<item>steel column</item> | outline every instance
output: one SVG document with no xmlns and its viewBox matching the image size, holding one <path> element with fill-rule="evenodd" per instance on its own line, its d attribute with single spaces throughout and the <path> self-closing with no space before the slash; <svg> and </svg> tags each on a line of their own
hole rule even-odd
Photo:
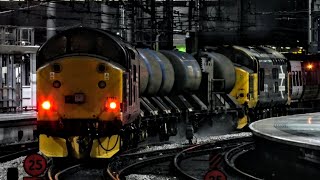
<svg viewBox="0 0 320 180">
<path fill-rule="evenodd" d="M 31 105 L 35 107 L 36 107 L 36 54 L 30 54 L 30 79 L 31 95 Z"/>
<path fill-rule="evenodd" d="M 47 8 L 47 39 L 51 38 L 55 33 L 56 29 L 55 25 L 56 21 L 55 17 L 56 15 L 56 3 L 50 2 L 49 1 Z"/>
<path fill-rule="evenodd" d="M 101 3 L 101 29 L 105 30 L 109 30 L 111 28 L 111 24 L 113 24 L 109 21 L 108 14 L 109 13 L 111 13 L 111 8 L 107 5 L 105 3 Z"/>
<path fill-rule="evenodd" d="M 2 73 L 3 66 L 3 62 L 2 64 L 3 58 L 2 60 L 2 56 L 0 53 L 0 110 L 3 106 L 3 78 L 2 74 L 3 72 Z"/>
</svg>

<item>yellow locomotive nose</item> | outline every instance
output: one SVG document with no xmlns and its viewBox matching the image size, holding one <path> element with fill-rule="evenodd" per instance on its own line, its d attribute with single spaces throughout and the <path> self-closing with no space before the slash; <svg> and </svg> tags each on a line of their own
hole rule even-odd
<svg viewBox="0 0 320 180">
<path fill-rule="evenodd" d="M 58 59 L 54 62 L 43 67 L 38 71 L 38 103 L 40 104 L 38 116 L 38 122 L 42 128 L 48 130 L 42 133 L 50 136 L 40 136 L 40 150 L 48 156 L 61 157 L 69 155 L 78 158 L 83 158 L 88 156 L 101 158 L 112 157 L 120 148 L 120 141 L 117 133 L 102 132 L 99 128 L 108 127 L 115 129 L 114 125 L 122 124 L 121 119 L 121 110 L 120 106 L 122 99 L 122 70 L 107 62 L 102 62 L 97 58 L 85 56 L 73 56 Z M 59 63 L 59 71 L 54 70 Z M 48 125 L 51 128 L 43 128 Z M 54 146 L 48 144 L 55 144 Z"/>
<path fill-rule="evenodd" d="M 58 73 L 51 70 L 54 68 L 50 64 L 42 68 L 39 73 L 38 84 L 38 96 L 44 102 L 49 98 L 53 100 L 56 106 L 52 110 L 57 112 L 60 119 L 110 119 L 119 118 L 120 109 L 119 107 L 122 100 L 122 82 L 122 70 L 109 63 L 103 63 L 97 58 L 84 56 L 73 56 L 59 59 L 54 64 L 58 64 L 61 69 Z M 105 69 L 102 73 L 99 67 L 103 64 Z M 110 99 L 114 103 L 106 105 L 105 103 L 111 103 Z M 107 108 L 113 111 L 107 111 L 106 108 Z"/>
</svg>

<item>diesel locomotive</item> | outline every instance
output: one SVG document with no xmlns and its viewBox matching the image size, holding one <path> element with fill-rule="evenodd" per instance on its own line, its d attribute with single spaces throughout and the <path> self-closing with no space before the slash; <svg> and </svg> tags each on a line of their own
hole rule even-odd
<svg viewBox="0 0 320 180">
<path fill-rule="evenodd" d="M 98 158 L 110 158 L 120 149 L 121 139 L 119 135 L 123 125 L 133 122 L 138 116 L 140 112 L 140 105 L 138 99 L 138 80 L 139 76 L 130 71 L 139 69 L 139 62 L 137 58 L 137 53 L 129 44 L 125 44 L 115 36 L 109 35 L 103 31 L 84 28 L 77 28 L 66 31 L 55 36 L 46 42 L 39 50 L 37 56 L 37 95 L 38 115 L 39 146 L 41 152 L 50 157 L 65 157 L 69 154 L 78 158 L 89 155 Z"/>
<path fill-rule="evenodd" d="M 307 55 L 282 54 L 270 48 L 264 47 L 249 47 L 230 46 L 226 47 L 214 49 L 229 58 L 235 66 L 237 80 L 231 93 L 243 107 L 248 118 L 248 122 L 269 117 L 300 113 L 311 112 L 319 110 L 318 102 L 320 99 L 320 88 L 319 84 L 320 76 L 320 64 L 317 56 Z"/>
<path fill-rule="evenodd" d="M 179 51 L 167 50 L 156 51 L 142 48 L 135 48 L 114 34 L 102 30 L 82 27 L 77 27 L 58 33 L 41 46 L 37 54 L 37 104 L 38 108 L 37 127 L 39 134 L 39 150 L 49 157 L 102 158 L 110 158 L 122 149 L 134 146 L 140 141 L 151 135 L 159 134 L 160 140 L 167 140 L 178 133 L 178 122 L 184 122 L 186 138 L 191 140 L 194 132 L 198 129 L 201 123 L 208 122 L 218 119 L 225 121 L 230 120 L 229 125 L 240 130 L 253 120 L 286 112 L 291 102 L 309 96 L 315 86 L 307 82 L 309 69 L 302 70 L 305 64 L 298 62 L 290 62 L 281 54 L 269 48 L 263 47 L 249 47 L 231 46 L 215 48 L 208 48 L 199 52 L 194 56 Z M 300 69 L 301 82 L 298 77 Z M 303 95 L 295 94 L 302 91 Z M 305 76 L 307 81 L 302 81 Z"/>
</svg>

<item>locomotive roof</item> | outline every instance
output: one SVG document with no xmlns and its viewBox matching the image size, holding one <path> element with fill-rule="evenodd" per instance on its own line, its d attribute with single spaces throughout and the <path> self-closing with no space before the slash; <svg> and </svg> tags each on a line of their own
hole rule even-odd
<svg viewBox="0 0 320 180">
<path fill-rule="evenodd" d="M 128 55 L 128 51 L 130 51 L 130 47 L 123 41 L 115 35 L 109 32 L 98 29 L 91 28 L 85 27 L 76 27 L 61 32 L 55 35 L 44 43 L 39 49 L 37 55 L 37 69 L 51 61 L 56 59 L 60 57 L 71 55 L 91 55 L 101 57 L 106 60 L 116 62 L 124 67 L 128 67 L 129 60 Z"/>
</svg>

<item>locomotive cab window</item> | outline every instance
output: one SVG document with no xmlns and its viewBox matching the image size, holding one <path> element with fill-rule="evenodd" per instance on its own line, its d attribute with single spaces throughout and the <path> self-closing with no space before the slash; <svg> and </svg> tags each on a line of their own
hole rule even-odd
<svg viewBox="0 0 320 180">
<path fill-rule="evenodd" d="M 117 36 L 112 34 L 105 31 L 89 28 L 79 28 L 72 28 L 56 35 L 45 43 L 39 50 L 37 54 L 37 69 L 45 64 L 58 58 L 65 55 L 76 54 L 82 55 L 81 54 L 97 56 L 105 57 L 107 61 L 108 60 L 114 61 L 126 68 L 130 68 L 131 61 L 129 57 L 135 58 L 134 51 L 132 50 L 126 51 L 126 45 Z"/>
<path fill-rule="evenodd" d="M 274 92 L 277 93 L 279 92 L 279 89 L 278 82 L 276 82 L 274 83 L 275 89 L 274 87 Z"/>
<path fill-rule="evenodd" d="M 132 82 L 132 71 L 130 71 L 129 75 L 130 73 L 129 78 L 130 76 L 129 81 L 129 95 L 130 93 L 129 98 L 129 106 L 132 106 L 133 95 Z"/>
<path fill-rule="evenodd" d="M 51 40 L 49 40 L 53 42 L 50 42 L 50 46 L 44 46 L 40 51 L 40 52 L 43 51 L 43 57 L 41 59 L 37 58 L 37 65 L 39 60 L 42 61 L 44 59 L 48 59 L 61 55 L 65 54 L 67 50 L 67 40 L 66 36 L 59 36 L 61 37 L 57 37 Z"/>
<path fill-rule="evenodd" d="M 247 57 L 243 54 L 241 53 L 237 53 L 235 56 L 235 62 L 239 64 L 244 66 L 253 70 L 255 70 L 254 60 Z"/>
<path fill-rule="evenodd" d="M 133 50 L 127 47 L 126 48 L 127 50 L 131 60 L 135 60 L 135 54 Z"/>
<path fill-rule="evenodd" d="M 133 81 L 136 82 L 137 80 L 137 74 L 136 65 L 133 65 Z"/>
<path fill-rule="evenodd" d="M 272 75 L 273 79 L 279 79 L 279 75 L 278 70 L 277 68 L 273 68 L 272 71 Z"/>
<path fill-rule="evenodd" d="M 264 91 L 264 83 L 265 73 L 263 68 L 260 68 L 259 72 L 259 76 L 260 80 L 259 79 L 260 85 L 259 89 L 260 87 L 260 91 Z"/>
</svg>

